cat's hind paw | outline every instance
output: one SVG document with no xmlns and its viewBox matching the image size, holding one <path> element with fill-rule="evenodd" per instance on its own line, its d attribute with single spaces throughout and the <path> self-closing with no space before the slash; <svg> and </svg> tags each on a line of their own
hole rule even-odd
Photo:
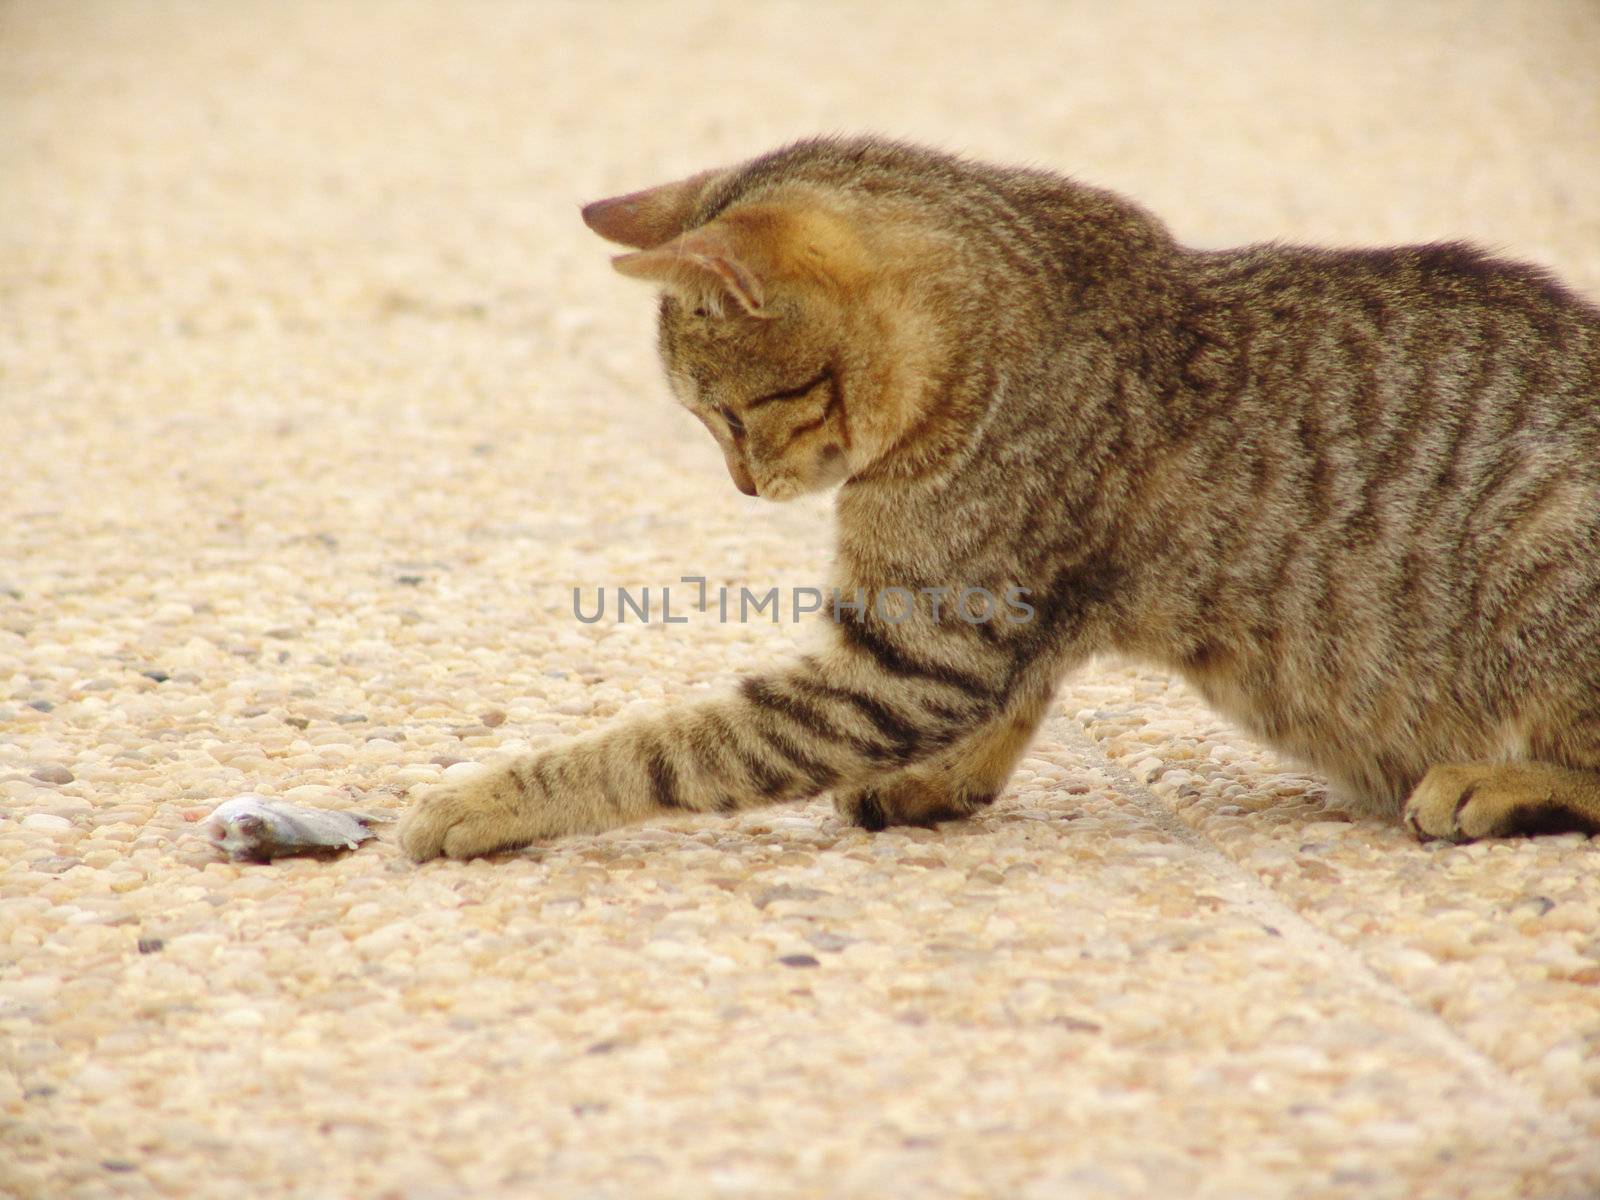
<svg viewBox="0 0 1600 1200">
<path fill-rule="evenodd" d="M 1432 766 L 1408 798 L 1403 815 L 1406 825 L 1421 838 L 1464 842 L 1480 838 L 1578 831 L 1592 833 L 1600 830 L 1600 822 L 1590 810 L 1592 783 L 1584 774 L 1535 763 L 1469 763 Z"/>
<path fill-rule="evenodd" d="M 421 863 L 440 856 L 465 859 L 523 847 L 539 836 L 532 819 L 532 807 L 524 779 L 511 767 L 494 767 L 460 781 L 436 785 L 418 795 L 400 819 L 397 834 L 403 851 L 414 860 Z"/>
</svg>

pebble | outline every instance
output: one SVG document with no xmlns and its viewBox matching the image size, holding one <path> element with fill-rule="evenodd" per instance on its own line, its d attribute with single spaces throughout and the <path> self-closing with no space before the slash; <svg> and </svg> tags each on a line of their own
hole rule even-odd
<svg viewBox="0 0 1600 1200">
<path fill-rule="evenodd" d="M 42 813 L 34 813 L 23 818 L 20 823 L 22 828 L 30 830 L 54 832 L 59 832 L 73 829 L 72 821 L 64 817 Z"/>
</svg>

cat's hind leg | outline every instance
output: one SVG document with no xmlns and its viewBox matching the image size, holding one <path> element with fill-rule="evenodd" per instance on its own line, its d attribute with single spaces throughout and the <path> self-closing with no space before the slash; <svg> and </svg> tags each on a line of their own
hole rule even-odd
<svg viewBox="0 0 1600 1200">
<path fill-rule="evenodd" d="M 1404 808 L 1404 821 L 1419 837 L 1460 842 L 1481 838 L 1571 832 L 1600 834 L 1600 771 L 1572 769 L 1538 762 L 1477 762 L 1434 765 L 1412 792 Z"/>
<path fill-rule="evenodd" d="M 1048 705 L 1048 695 L 1016 705 L 932 762 L 895 775 L 874 784 L 835 793 L 835 810 L 848 822 L 875 832 L 892 825 L 931 825 L 938 822 L 964 818 L 994 802 L 1035 733 Z"/>
</svg>

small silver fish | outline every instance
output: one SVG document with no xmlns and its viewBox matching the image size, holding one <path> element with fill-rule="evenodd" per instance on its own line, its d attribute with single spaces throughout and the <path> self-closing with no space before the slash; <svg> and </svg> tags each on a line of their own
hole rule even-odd
<svg viewBox="0 0 1600 1200">
<path fill-rule="evenodd" d="M 360 843 L 374 836 L 367 823 L 381 818 L 338 811 L 311 809 L 253 794 L 244 794 L 219 804 L 206 819 L 200 830 L 234 861 L 266 862 L 278 856 L 305 854 L 327 854 L 358 847 Z"/>
</svg>

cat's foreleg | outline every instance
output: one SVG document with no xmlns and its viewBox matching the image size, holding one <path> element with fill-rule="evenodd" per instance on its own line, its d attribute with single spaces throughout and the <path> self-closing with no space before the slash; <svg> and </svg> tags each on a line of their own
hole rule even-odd
<svg viewBox="0 0 1600 1200">
<path fill-rule="evenodd" d="M 1408 797 L 1404 811 L 1404 821 L 1419 837 L 1460 842 L 1478 838 L 1579 831 L 1591 834 L 1600 833 L 1600 771 L 1582 771 L 1536 762 L 1480 762 L 1434 765 Z"/>
<path fill-rule="evenodd" d="M 1010 659 L 999 646 L 973 651 L 970 638 L 957 648 L 934 639 L 911 648 L 869 629 L 838 635 L 830 649 L 781 671 L 749 678 L 731 695 L 676 709 L 658 718 L 629 722 L 493 767 L 474 777 L 434 787 L 418 797 L 399 823 L 403 849 L 418 862 L 442 855 L 465 858 L 569 834 L 594 832 L 675 812 L 724 812 L 812 796 L 830 788 L 856 788 L 927 762 L 1012 707 Z M 968 775 L 990 792 L 1002 782 L 1026 739 L 1020 729 L 974 760 Z"/>
<path fill-rule="evenodd" d="M 1012 702 L 1001 714 L 931 761 L 865 786 L 835 791 L 834 806 L 844 820 L 875 832 L 891 825 L 926 825 L 966 817 L 994 802 L 1034 735 L 1048 707 L 1051 691 L 1042 689 Z"/>
</svg>

